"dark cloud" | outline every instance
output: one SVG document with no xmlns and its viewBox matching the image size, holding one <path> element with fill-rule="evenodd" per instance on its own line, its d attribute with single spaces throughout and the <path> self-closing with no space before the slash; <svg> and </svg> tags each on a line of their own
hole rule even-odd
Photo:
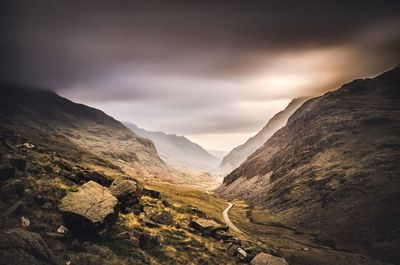
<svg viewBox="0 0 400 265">
<path fill-rule="evenodd" d="M 118 118 L 126 118 L 132 122 L 143 121 L 140 125 L 154 127 L 159 124 L 157 129 L 183 133 L 203 133 L 207 131 L 216 133 L 241 132 L 259 127 L 291 98 L 296 96 L 317 94 L 334 88 L 346 80 L 375 74 L 399 62 L 400 56 L 400 1 L 173 1 L 130 1 L 126 0 L 108 1 L 99 0 L 93 1 L 14 1 L 1 1 L 0 8 L 0 80 L 21 83 L 53 89 L 76 100 L 92 104 L 105 109 Z M 131 106 L 141 106 L 144 113 L 139 113 L 139 109 Z M 254 111 L 270 112 L 266 114 L 254 114 Z M 236 112 L 235 119 L 230 115 Z"/>
</svg>

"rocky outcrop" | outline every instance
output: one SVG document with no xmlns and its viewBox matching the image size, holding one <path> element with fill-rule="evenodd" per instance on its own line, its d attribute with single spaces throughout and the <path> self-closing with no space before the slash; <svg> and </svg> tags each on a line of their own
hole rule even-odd
<svg viewBox="0 0 400 265">
<path fill-rule="evenodd" d="M 118 215 L 118 200 L 111 193 L 108 189 L 93 181 L 89 181 L 78 188 L 77 192 L 72 192 L 63 198 L 59 208 L 63 215 L 64 222 L 71 232 L 77 235 L 93 234 L 100 233 L 111 226 L 115 221 Z"/>
<path fill-rule="evenodd" d="M 252 259 L 250 264 L 253 265 L 288 265 L 288 264 L 285 259 L 278 257 L 273 256 L 269 254 L 262 252 L 257 255 Z"/>
<path fill-rule="evenodd" d="M 47 245 L 39 234 L 30 232 L 20 229 L 14 229 L 6 231 L 0 231 L 0 263 L 3 264 L 34 265 L 56 265 L 57 263 L 53 254 L 50 250 Z"/>
<path fill-rule="evenodd" d="M 157 213 L 151 216 L 150 219 L 155 222 L 161 224 L 168 225 L 172 225 L 174 221 L 172 216 L 169 212 L 165 211 L 159 213 Z"/>
<path fill-rule="evenodd" d="M 248 139 L 245 143 L 236 147 L 224 157 L 219 167 L 214 173 L 223 177 L 242 164 L 250 155 L 264 144 L 275 132 L 281 128 L 286 124 L 288 119 L 308 98 L 296 98 L 291 101 L 285 109 L 274 115 L 262 129 L 262 130 L 252 137 Z"/>
<path fill-rule="evenodd" d="M 204 234 L 213 235 L 214 235 L 215 232 L 220 230 L 225 231 L 226 231 L 230 228 L 227 226 L 221 225 L 216 222 L 212 220 L 204 219 L 198 219 L 190 221 L 189 226 L 190 227 Z"/>
<path fill-rule="evenodd" d="M 143 188 L 141 184 L 139 182 L 131 180 L 121 180 L 119 181 L 114 181 L 111 186 L 110 188 L 111 194 L 117 198 L 119 203 L 120 203 L 120 210 L 123 212 L 127 212 L 134 206 L 139 203 L 141 197 L 143 193 Z"/>
</svg>

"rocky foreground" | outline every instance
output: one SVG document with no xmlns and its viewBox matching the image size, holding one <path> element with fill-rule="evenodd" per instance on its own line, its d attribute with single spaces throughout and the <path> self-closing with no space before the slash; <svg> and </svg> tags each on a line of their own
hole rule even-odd
<svg viewBox="0 0 400 265">
<path fill-rule="evenodd" d="M 230 233 L 228 227 L 203 212 L 193 205 L 182 205 L 174 204 L 165 196 L 158 191 L 146 188 L 136 179 L 122 174 L 110 176 L 66 159 L 60 154 L 32 143 L 20 136 L 7 133 L 3 131 L 0 138 L 1 144 L 1 159 L 0 176 L 1 188 L 0 207 L 1 211 L 0 224 L 0 264 L 54 265 L 59 264 L 239 264 L 251 263 L 255 265 L 270 264 L 288 264 L 272 249 L 255 247 Z"/>
</svg>

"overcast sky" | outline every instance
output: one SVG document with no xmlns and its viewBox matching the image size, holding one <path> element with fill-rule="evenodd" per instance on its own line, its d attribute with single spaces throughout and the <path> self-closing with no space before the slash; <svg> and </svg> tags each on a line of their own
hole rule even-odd
<svg viewBox="0 0 400 265">
<path fill-rule="evenodd" d="M 128 121 L 149 130 L 157 130 L 184 135 L 209 149 L 229 150 L 260 130 L 273 115 L 285 107 L 293 97 L 319 95 L 355 78 L 373 76 L 400 63 L 400 1 L 328 1 L 100 1 L 15 1 L 0 2 L 1 35 L 0 40 L 0 76 L 2 81 L 26 84 L 51 89 L 66 97 L 98 108 L 122 121 Z"/>
</svg>

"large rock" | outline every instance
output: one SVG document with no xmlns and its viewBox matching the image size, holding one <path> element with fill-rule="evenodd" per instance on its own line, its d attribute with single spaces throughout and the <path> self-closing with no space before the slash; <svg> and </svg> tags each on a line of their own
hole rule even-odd
<svg viewBox="0 0 400 265">
<path fill-rule="evenodd" d="M 108 189 L 93 181 L 89 181 L 78 188 L 78 191 L 69 193 L 63 198 L 59 208 L 63 214 L 63 217 L 65 224 L 70 230 L 74 234 L 82 235 L 99 233 L 106 230 L 108 228 L 116 221 L 118 214 L 118 201 L 111 193 Z"/>
<path fill-rule="evenodd" d="M 144 189 L 143 191 L 143 195 L 148 196 L 152 198 L 159 199 L 161 198 L 161 193 L 159 191 L 148 189 Z"/>
<path fill-rule="evenodd" d="M 112 195 L 116 197 L 121 205 L 121 209 L 125 212 L 127 212 L 129 208 L 134 206 L 139 203 L 141 197 L 143 192 L 143 187 L 138 182 L 131 180 L 124 180 L 120 181 L 114 181 L 111 186 L 110 189 Z"/>
<path fill-rule="evenodd" d="M 102 186 L 109 187 L 111 184 L 113 180 L 109 177 L 98 172 L 89 170 L 83 170 L 85 171 L 80 171 L 73 174 L 69 177 L 69 179 L 78 183 L 86 182 L 89 181 L 93 181 L 98 183 L 102 185 Z"/>
<path fill-rule="evenodd" d="M 33 265 L 56 265 L 57 263 L 51 251 L 46 244 L 42 238 L 39 234 L 30 232 L 20 229 L 11 229 L 13 230 L 4 231 L 0 232 L 0 264 L 4 264 Z"/>
<path fill-rule="evenodd" d="M 226 231 L 230 228 L 227 226 L 223 226 L 212 220 L 204 219 L 196 219 L 198 220 L 193 220 L 189 223 L 189 227 L 193 228 L 201 232 L 209 235 L 213 235 L 216 231 L 223 230 L 221 231 Z"/>
<path fill-rule="evenodd" d="M 257 255 L 251 260 L 251 265 L 288 265 L 287 261 L 285 259 L 273 256 L 269 254 L 262 252 Z"/>
<path fill-rule="evenodd" d="M 168 225 L 172 225 L 174 221 L 172 216 L 169 212 L 165 211 L 152 215 L 150 219 L 155 222 L 161 224 Z"/>
</svg>

